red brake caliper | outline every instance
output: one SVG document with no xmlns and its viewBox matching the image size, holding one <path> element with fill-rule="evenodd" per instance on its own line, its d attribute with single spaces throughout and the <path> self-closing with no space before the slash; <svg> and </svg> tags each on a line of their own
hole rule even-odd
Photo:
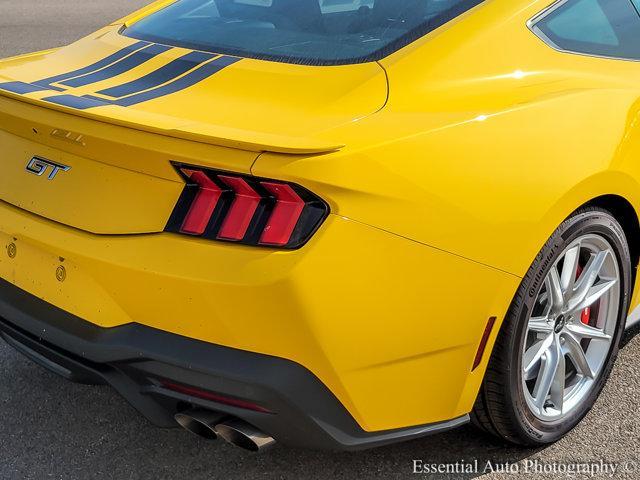
<svg viewBox="0 0 640 480">
<path fill-rule="evenodd" d="M 586 307 L 581 313 L 581 322 L 586 325 L 589 325 L 590 323 L 591 307 Z M 578 265 L 577 268 L 576 277 L 579 278 L 581 274 L 583 269 L 582 266 Z"/>
</svg>

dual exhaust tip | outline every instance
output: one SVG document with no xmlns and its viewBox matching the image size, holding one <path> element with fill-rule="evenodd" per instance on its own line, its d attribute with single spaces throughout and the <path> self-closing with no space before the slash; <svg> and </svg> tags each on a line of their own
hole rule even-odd
<svg viewBox="0 0 640 480">
<path fill-rule="evenodd" d="M 174 417 L 178 424 L 188 431 L 202 438 L 209 440 L 215 440 L 220 438 L 231 444 L 253 452 L 260 452 L 265 450 L 277 443 L 274 439 L 250 424 L 241 420 L 229 417 L 212 411 L 201 409 L 193 409 L 183 412 L 177 413 Z"/>
</svg>

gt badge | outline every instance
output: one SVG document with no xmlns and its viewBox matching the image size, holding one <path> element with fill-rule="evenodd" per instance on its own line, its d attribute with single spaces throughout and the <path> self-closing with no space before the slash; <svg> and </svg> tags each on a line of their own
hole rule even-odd
<svg viewBox="0 0 640 480">
<path fill-rule="evenodd" d="M 40 157 L 34 156 L 28 163 L 26 167 L 27 172 L 31 173 L 38 176 L 42 176 L 48 172 L 47 180 L 53 180 L 57 175 L 61 171 L 65 172 L 69 171 L 72 167 L 56 163 Z"/>
</svg>

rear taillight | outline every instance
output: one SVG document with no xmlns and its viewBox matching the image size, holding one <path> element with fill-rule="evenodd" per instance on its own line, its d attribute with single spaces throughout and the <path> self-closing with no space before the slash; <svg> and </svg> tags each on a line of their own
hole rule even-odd
<svg viewBox="0 0 640 480">
<path fill-rule="evenodd" d="M 176 164 L 176 168 L 187 183 L 167 226 L 166 231 L 229 242 L 270 247 L 295 249 L 305 244 L 318 228 L 329 213 L 329 207 L 323 200 L 299 185 L 284 182 L 184 165 Z"/>
</svg>

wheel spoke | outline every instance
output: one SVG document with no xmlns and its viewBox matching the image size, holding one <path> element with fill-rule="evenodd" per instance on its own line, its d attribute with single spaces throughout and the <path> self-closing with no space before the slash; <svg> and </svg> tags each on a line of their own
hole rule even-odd
<svg viewBox="0 0 640 480">
<path fill-rule="evenodd" d="M 560 280 L 556 266 L 552 266 L 548 276 L 549 281 L 548 285 L 552 308 L 552 311 L 558 312 L 562 309 L 564 302 L 564 296 L 561 285 Z"/>
<path fill-rule="evenodd" d="M 586 308 L 591 306 L 610 290 L 617 282 L 617 280 L 608 280 L 591 287 L 579 303 L 574 304 L 571 301 L 568 306 L 568 312 L 576 312 L 584 310 Z"/>
<path fill-rule="evenodd" d="M 553 330 L 553 326 L 548 323 L 549 321 L 548 317 L 544 316 L 542 317 L 534 317 L 530 319 L 528 324 L 529 330 L 539 333 L 545 333 L 550 334 Z"/>
<path fill-rule="evenodd" d="M 544 339 L 531 346 L 525 353 L 523 363 L 524 376 L 527 380 L 533 378 L 533 374 L 537 365 L 541 360 L 542 356 L 547 352 L 553 343 L 554 337 L 551 333 Z"/>
<path fill-rule="evenodd" d="M 609 250 L 600 252 L 593 256 L 591 258 L 576 283 L 575 289 L 568 300 L 568 307 L 570 311 L 576 311 L 577 307 L 585 303 L 592 289 L 609 254 Z"/>
<path fill-rule="evenodd" d="M 565 357 L 561 349 L 560 342 L 557 342 L 553 344 L 556 349 L 555 355 L 557 359 L 557 366 L 550 390 L 550 400 L 561 414 L 563 410 L 566 375 L 566 364 Z"/>
<path fill-rule="evenodd" d="M 594 374 L 590 366 L 585 353 L 579 341 L 573 336 L 568 334 L 563 336 L 565 342 L 565 346 L 568 355 L 578 372 L 588 378 L 592 379 L 594 378 Z"/>
<path fill-rule="evenodd" d="M 567 251 L 564 258 L 563 267 L 560 281 L 562 290 L 564 292 L 565 296 L 573 291 L 577 275 L 581 245 L 579 242 L 577 245 Z"/>
<path fill-rule="evenodd" d="M 533 394 L 535 405 L 541 412 L 545 405 L 546 401 L 555 379 L 557 371 L 560 365 L 560 355 L 558 355 L 558 348 L 554 341 L 554 336 L 551 334 L 552 341 L 551 345 L 544 352 L 544 354 L 541 359 L 542 361 Z"/>
<path fill-rule="evenodd" d="M 599 329 L 581 323 L 577 323 L 568 324 L 566 328 L 575 336 L 579 339 L 604 340 L 610 341 L 612 337 L 603 331 Z"/>
<path fill-rule="evenodd" d="M 550 297 L 548 293 L 548 288 L 547 286 L 547 290 L 541 293 L 538 298 L 537 301 L 540 305 L 545 307 L 544 308 L 542 314 L 543 315 L 547 317 L 548 317 L 551 312 L 552 305 L 551 304 Z M 545 285 L 549 285 L 547 281 L 545 281 Z"/>
</svg>

